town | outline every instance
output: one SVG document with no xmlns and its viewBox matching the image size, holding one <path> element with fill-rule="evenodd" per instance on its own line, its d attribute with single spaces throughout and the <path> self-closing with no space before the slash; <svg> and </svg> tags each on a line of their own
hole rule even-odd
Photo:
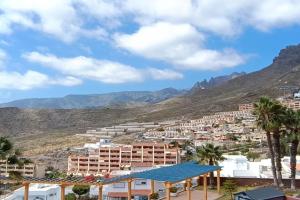
<svg viewBox="0 0 300 200">
<path fill-rule="evenodd" d="M 98 143 L 87 143 L 81 147 L 70 148 L 66 159 L 67 168 L 57 169 L 52 166 L 38 166 L 33 162 L 23 163 L 21 167 L 17 164 L 10 164 L 9 159 L 0 161 L 0 176 L 9 178 L 14 172 L 24 177 L 32 177 L 28 180 L 39 180 L 28 188 L 30 192 L 28 199 L 35 199 L 41 197 L 45 199 L 60 199 L 61 186 L 57 184 L 46 184 L 50 178 L 83 177 L 87 180 L 93 180 L 97 177 L 103 177 L 107 179 L 115 177 L 122 177 L 141 172 L 145 172 L 170 166 L 174 166 L 195 161 L 203 162 L 205 156 L 202 151 L 209 151 L 209 147 L 222 154 L 219 158 L 210 164 L 217 164 L 222 168 L 218 171 L 218 177 L 222 178 L 223 184 L 227 184 L 225 180 L 246 180 L 250 185 L 255 183 L 259 180 L 269 181 L 273 178 L 271 162 L 267 145 L 267 137 L 263 128 L 257 125 L 258 117 L 255 113 L 254 103 L 239 104 L 236 111 L 220 112 L 197 119 L 187 120 L 178 120 L 158 122 L 133 122 L 89 130 L 84 133 L 73 137 L 85 137 L 100 138 Z M 166 192 L 165 185 L 161 181 L 138 178 L 133 181 L 131 195 L 135 199 L 164 198 Z M 119 182 L 104 186 L 101 192 L 104 199 L 121 199 L 127 197 L 128 183 L 121 180 Z M 296 111 L 300 109 L 300 92 L 278 98 L 277 102 L 288 109 Z M 286 149 L 281 159 L 282 171 L 282 178 L 288 180 L 291 176 L 290 165 L 291 161 L 290 152 Z M 24 187 L 14 191 L 2 194 L 4 200 L 20 199 L 24 198 Z M 176 195 L 186 190 L 186 182 L 180 182 L 173 186 Z M 114 143 L 114 138 L 130 135 L 133 140 L 129 143 Z M 203 194 L 211 198 L 216 198 L 222 196 L 218 185 L 217 193 L 212 190 Z M 97 186 L 90 186 L 89 191 L 89 197 L 97 197 L 99 192 Z M 74 193 L 74 187 L 66 185 L 65 192 L 67 200 Z M 192 178 L 190 187 L 196 188 L 200 180 Z M 296 156 L 296 166 L 300 165 L 300 157 Z M 5 192 L 9 187 L 5 184 L 1 186 Z M 300 178 L 297 166 L 295 178 Z M 289 145 L 282 147 L 288 149 Z M 153 193 L 158 196 L 153 197 Z"/>
</svg>

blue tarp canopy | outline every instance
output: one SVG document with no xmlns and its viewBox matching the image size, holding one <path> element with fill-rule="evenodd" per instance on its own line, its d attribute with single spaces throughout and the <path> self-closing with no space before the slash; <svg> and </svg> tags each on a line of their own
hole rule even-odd
<svg viewBox="0 0 300 200">
<path fill-rule="evenodd" d="M 174 183 L 178 182 L 205 174 L 218 170 L 222 169 L 221 168 L 220 166 L 200 165 L 198 163 L 194 162 L 188 162 L 184 163 L 150 170 L 134 173 L 127 175 L 112 178 L 105 181 L 103 182 L 106 183 L 113 182 L 117 182 L 132 178 L 149 179 L 158 181 Z"/>
</svg>

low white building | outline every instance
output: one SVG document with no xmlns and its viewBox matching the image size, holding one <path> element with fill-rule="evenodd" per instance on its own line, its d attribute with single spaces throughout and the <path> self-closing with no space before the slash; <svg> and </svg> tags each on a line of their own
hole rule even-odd
<svg viewBox="0 0 300 200">
<path fill-rule="evenodd" d="M 38 184 L 30 184 L 29 193 L 29 200 L 60 200 L 60 188 L 58 185 Z M 23 187 L 21 188 L 16 190 L 9 196 L 3 199 L 4 200 L 23 200 L 24 198 L 24 189 Z"/>
<path fill-rule="evenodd" d="M 271 164 L 271 160 L 269 159 L 263 159 L 257 162 L 251 162 L 247 160 L 246 156 L 240 155 L 223 155 L 226 159 L 218 164 L 223 167 L 221 172 L 221 176 L 226 177 L 231 177 L 264 178 L 272 178 Z M 290 157 L 284 157 L 282 160 L 282 174 L 283 178 L 289 178 L 290 176 L 290 165 L 289 163 Z M 297 169 L 296 178 L 300 178 L 300 156 L 297 156 Z"/>
</svg>

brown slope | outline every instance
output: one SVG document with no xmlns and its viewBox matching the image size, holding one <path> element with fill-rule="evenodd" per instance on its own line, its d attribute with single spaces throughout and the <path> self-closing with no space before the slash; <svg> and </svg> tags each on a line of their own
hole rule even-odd
<svg viewBox="0 0 300 200">
<path fill-rule="evenodd" d="M 120 123 L 136 119 L 136 116 L 142 112 L 146 112 L 142 108 L 126 109 L 29 109 L 7 108 L 0 108 L 0 136 L 3 135 L 14 137 L 16 136 L 36 134 L 51 133 L 63 132 L 76 133 L 84 133 L 89 128 L 93 128 L 111 125 L 116 123 Z"/>
</svg>

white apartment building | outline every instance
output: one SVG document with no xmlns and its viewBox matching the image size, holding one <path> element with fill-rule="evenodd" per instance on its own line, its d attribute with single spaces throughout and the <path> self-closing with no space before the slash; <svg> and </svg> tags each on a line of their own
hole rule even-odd
<svg viewBox="0 0 300 200">
<path fill-rule="evenodd" d="M 218 164 L 223 167 L 221 172 L 221 176 L 226 177 L 235 177 L 256 178 L 272 178 L 271 163 L 270 159 L 263 159 L 259 161 L 255 162 L 251 162 L 247 160 L 246 156 L 240 155 L 223 155 L 226 159 Z M 283 178 L 289 178 L 290 176 L 290 172 L 289 157 L 284 157 L 282 160 L 282 172 Z M 297 170 L 296 174 L 296 178 L 300 178 L 300 156 L 297 156 L 297 164 L 296 168 Z"/>
<path fill-rule="evenodd" d="M 30 184 L 29 193 L 29 200 L 60 200 L 60 186 L 56 185 L 44 184 Z M 23 187 L 16 190 L 10 195 L 6 197 L 3 197 L 3 200 L 23 200 L 24 198 L 24 189 Z"/>
</svg>

